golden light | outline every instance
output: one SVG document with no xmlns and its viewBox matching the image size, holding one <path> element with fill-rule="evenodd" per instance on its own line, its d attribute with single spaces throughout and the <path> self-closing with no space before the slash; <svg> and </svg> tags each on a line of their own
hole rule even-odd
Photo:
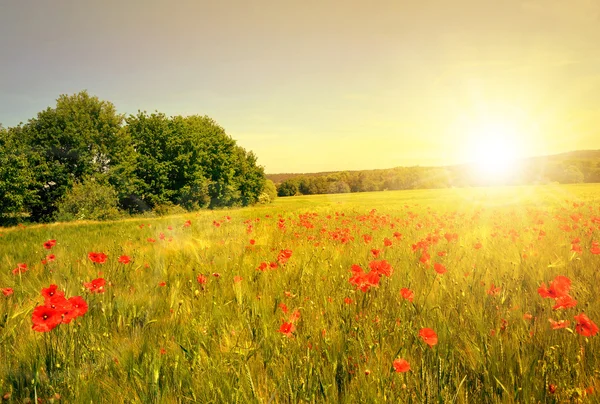
<svg viewBox="0 0 600 404">
<path fill-rule="evenodd" d="M 509 178 L 518 173 L 518 166 L 519 160 L 522 156 L 522 141 L 524 134 L 520 132 L 518 127 L 510 122 L 494 121 L 487 121 L 480 123 L 472 128 L 469 135 L 469 144 L 467 148 L 468 157 L 468 161 L 471 161 L 477 176 L 484 180 L 491 182 L 498 182 Z"/>
</svg>

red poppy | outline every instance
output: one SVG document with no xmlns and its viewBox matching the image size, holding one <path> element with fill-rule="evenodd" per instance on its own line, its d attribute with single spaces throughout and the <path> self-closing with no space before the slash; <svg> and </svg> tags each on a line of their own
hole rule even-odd
<svg viewBox="0 0 600 404">
<path fill-rule="evenodd" d="M 266 262 L 261 262 L 259 266 L 257 268 L 258 271 L 263 271 L 263 272 L 267 269 L 268 265 Z"/>
<path fill-rule="evenodd" d="M 429 267 L 430 263 L 430 256 L 428 252 L 427 251 L 423 251 L 421 256 L 419 260 L 420 262 Z"/>
<path fill-rule="evenodd" d="M 376 272 L 380 275 L 385 275 L 389 277 L 393 274 L 393 269 L 387 260 L 382 260 L 380 261 L 372 261 L 368 264 L 371 270 Z"/>
<path fill-rule="evenodd" d="M 53 254 L 49 254 L 49 255 L 45 257 L 47 258 L 45 260 L 48 262 L 52 262 L 56 260 L 56 256 Z"/>
<path fill-rule="evenodd" d="M 371 249 L 371 252 L 375 259 L 376 258 L 379 256 L 379 255 L 381 251 L 378 249 Z"/>
<path fill-rule="evenodd" d="M 447 270 L 444 265 L 443 265 L 439 263 L 434 263 L 434 269 L 437 273 L 441 275 L 447 272 Z"/>
<path fill-rule="evenodd" d="M 571 296 L 567 295 L 566 296 L 562 296 L 555 299 L 556 304 L 552 307 L 554 309 L 552 310 L 571 308 L 576 306 L 577 305 L 577 301 L 572 298 Z"/>
<path fill-rule="evenodd" d="M 205 275 L 201 274 L 200 273 L 197 277 L 197 281 L 200 285 L 204 285 L 206 284 L 208 279 L 207 278 Z"/>
<path fill-rule="evenodd" d="M 349 297 L 345 297 L 344 299 L 344 303 L 348 305 L 352 304 L 353 302 L 353 300 Z"/>
<path fill-rule="evenodd" d="M 363 234 L 362 236 L 363 240 L 365 243 L 366 244 L 370 243 L 372 240 L 372 236 L 368 234 Z"/>
<path fill-rule="evenodd" d="M 398 358 L 393 361 L 393 367 L 396 373 L 404 373 L 410 370 L 410 364 L 403 358 Z"/>
<path fill-rule="evenodd" d="M 2 291 L 3 295 L 6 296 L 11 296 L 14 292 L 15 291 L 11 288 L 3 288 Z"/>
<path fill-rule="evenodd" d="M 583 313 L 579 315 L 574 317 L 577 322 L 576 331 L 581 335 L 587 337 L 595 335 L 598 331 L 598 326 Z"/>
<path fill-rule="evenodd" d="M 49 240 L 45 242 L 44 242 L 43 246 L 44 248 L 49 250 L 50 249 L 56 245 L 56 240 L 52 239 L 54 240 Z"/>
<path fill-rule="evenodd" d="M 538 293 L 541 297 L 546 298 L 553 298 L 555 299 L 560 297 L 567 296 L 570 290 L 571 286 L 571 280 L 564 276 L 557 276 L 554 280 L 549 283 L 548 289 L 543 281 L 541 285 L 538 289 Z"/>
<path fill-rule="evenodd" d="M 286 304 L 284 303 L 280 303 L 279 305 L 279 309 L 280 307 L 282 311 L 286 314 L 288 313 L 288 309 Z"/>
<path fill-rule="evenodd" d="M 475 249 L 480 249 L 482 248 L 482 244 L 481 242 L 477 242 L 474 246 Z"/>
<path fill-rule="evenodd" d="M 388 247 L 392 246 L 393 242 L 388 238 L 386 237 L 384 240 L 384 246 Z"/>
<path fill-rule="evenodd" d="M 250 239 L 249 242 L 250 245 L 255 245 L 256 241 L 254 239 Z"/>
<path fill-rule="evenodd" d="M 191 220 L 187 220 L 184 224 L 183 227 L 190 227 L 191 225 Z"/>
<path fill-rule="evenodd" d="M 283 321 L 283 322 L 278 331 L 278 332 L 283 334 L 290 338 L 292 337 L 292 334 L 295 330 L 295 325 L 291 322 L 287 322 Z"/>
<path fill-rule="evenodd" d="M 86 314 L 88 310 L 88 306 L 85 300 L 80 296 L 75 296 L 68 299 L 71 304 L 73 308 L 72 315 L 75 317 L 80 317 Z"/>
<path fill-rule="evenodd" d="M 49 332 L 57 326 L 62 322 L 62 317 L 61 312 L 57 310 L 50 307 L 44 306 L 38 306 L 33 310 L 32 317 L 32 330 L 40 332 Z"/>
<path fill-rule="evenodd" d="M 147 238 L 147 241 L 151 243 L 155 243 L 156 241 L 155 239 L 151 238 Z"/>
<path fill-rule="evenodd" d="M 492 283 L 489 290 L 486 293 L 493 296 L 499 295 L 500 291 L 501 291 L 501 287 L 494 287 L 496 286 Z"/>
<path fill-rule="evenodd" d="M 26 272 L 28 269 L 27 264 L 23 263 L 18 263 L 16 268 L 12 270 L 13 275 L 17 275 L 17 274 Z"/>
<path fill-rule="evenodd" d="M 234 276 L 233 280 L 236 284 L 241 282 L 244 279 L 240 276 Z"/>
<path fill-rule="evenodd" d="M 403 298 L 411 302 L 413 302 L 414 296 L 414 292 L 411 290 L 407 288 L 402 288 L 400 292 L 402 298 Z"/>
<path fill-rule="evenodd" d="M 102 253 L 91 252 L 88 254 L 88 258 L 93 262 L 99 264 L 103 264 L 106 262 L 107 256 L 106 254 Z"/>
<path fill-rule="evenodd" d="M 130 259 L 130 257 L 126 255 L 122 255 L 118 258 L 118 262 L 123 264 L 127 264 L 131 262 Z"/>
<path fill-rule="evenodd" d="M 46 301 L 49 299 L 53 298 L 55 296 L 63 296 L 64 298 L 64 292 L 58 290 L 58 286 L 54 284 L 52 284 L 47 288 L 43 288 L 41 291 L 41 295 L 44 297 Z"/>
<path fill-rule="evenodd" d="M 434 330 L 429 328 L 423 328 L 419 331 L 419 335 L 423 340 L 423 341 L 431 347 L 432 347 L 438 343 L 438 337 Z"/>
<path fill-rule="evenodd" d="M 284 250 L 281 250 L 278 255 L 277 258 L 277 262 L 282 265 L 284 265 L 289 259 L 292 255 L 292 251 L 288 249 Z"/>
<path fill-rule="evenodd" d="M 166 282 L 164 281 L 162 281 L 158 283 L 159 288 L 160 287 L 162 287 L 166 286 Z"/>
<path fill-rule="evenodd" d="M 104 293 L 105 280 L 102 278 L 97 278 L 99 279 L 95 279 L 88 283 L 84 283 L 84 286 L 92 293 Z"/>
<path fill-rule="evenodd" d="M 70 323 L 72 319 L 76 317 L 73 312 L 73 306 L 71 302 L 64 297 L 64 295 L 57 295 L 46 299 L 45 304 L 46 306 L 56 310 L 60 313 L 63 323 Z"/>
<path fill-rule="evenodd" d="M 562 320 L 556 321 L 550 318 L 549 321 L 553 330 L 559 329 L 566 328 L 569 326 L 570 322 L 567 320 Z"/>
</svg>

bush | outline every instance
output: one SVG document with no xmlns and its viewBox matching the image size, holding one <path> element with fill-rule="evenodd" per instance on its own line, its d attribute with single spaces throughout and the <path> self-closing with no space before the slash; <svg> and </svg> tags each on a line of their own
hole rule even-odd
<svg viewBox="0 0 600 404">
<path fill-rule="evenodd" d="M 163 216 L 180 214 L 189 213 L 186 209 L 178 205 L 168 202 L 167 203 L 157 204 L 153 209 L 154 213 L 159 216 Z"/>
<path fill-rule="evenodd" d="M 118 198 L 117 193 L 113 186 L 93 177 L 89 177 L 80 182 L 76 182 L 73 187 L 65 195 L 58 204 L 58 210 L 55 218 L 60 221 L 85 220 L 112 220 L 117 219 L 123 215 L 118 208 Z"/>
</svg>

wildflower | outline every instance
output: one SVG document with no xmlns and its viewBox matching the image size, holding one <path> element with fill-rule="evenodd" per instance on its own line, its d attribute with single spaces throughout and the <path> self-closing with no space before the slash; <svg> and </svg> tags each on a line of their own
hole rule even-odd
<svg viewBox="0 0 600 404">
<path fill-rule="evenodd" d="M 393 361 L 393 367 L 396 373 L 404 373 L 410 370 L 410 364 L 403 358 L 398 358 Z"/>
<path fill-rule="evenodd" d="M 408 301 L 413 302 L 414 296 L 414 292 L 411 290 L 407 288 L 402 288 L 400 292 L 401 297 Z"/>
<path fill-rule="evenodd" d="M 501 287 L 494 287 L 496 286 L 492 283 L 489 290 L 486 293 L 493 296 L 499 295 L 500 291 L 501 291 Z"/>
<path fill-rule="evenodd" d="M 441 275 L 447 272 L 447 270 L 445 266 L 439 263 L 434 263 L 434 269 L 437 273 Z"/>
<path fill-rule="evenodd" d="M 293 323 L 291 322 L 287 322 L 283 321 L 283 322 L 278 331 L 278 332 L 283 334 L 290 338 L 292 337 L 292 333 L 295 331 L 295 327 Z"/>
<path fill-rule="evenodd" d="M 564 276 L 557 276 L 554 280 L 549 283 L 548 289 L 543 281 L 541 285 L 538 289 L 538 294 L 543 298 L 557 298 L 567 296 L 570 290 L 571 286 L 571 280 Z"/>
<path fill-rule="evenodd" d="M 201 274 L 199 274 L 196 279 L 197 279 L 197 281 L 200 285 L 204 285 L 206 284 L 208 279 L 205 275 Z"/>
<path fill-rule="evenodd" d="M 43 288 L 41 291 L 41 295 L 44 297 L 46 301 L 54 297 L 55 296 L 63 296 L 64 298 L 64 294 L 62 291 L 58 290 L 58 286 L 54 284 L 52 284 L 47 288 Z"/>
<path fill-rule="evenodd" d="M 15 291 L 11 288 L 4 288 L 2 289 L 1 289 L 4 296 L 11 296 L 14 292 Z"/>
<path fill-rule="evenodd" d="M 598 331 L 598 326 L 583 313 L 579 315 L 574 317 L 577 322 L 576 331 L 581 335 L 587 337 L 595 335 Z"/>
<path fill-rule="evenodd" d="M 32 314 L 32 330 L 40 332 L 49 332 L 57 326 L 62 322 L 62 318 L 61 314 L 58 310 L 45 306 L 37 306 L 34 310 Z"/>
<path fill-rule="evenodd" d="M 102 278 L 98 278 L 88 283 L 84 283 L 84 286 L 92 293 L 104 293 L 105 280 Z"/>
<path fill-rule="evenodd" d="M 27 264 L 23 263 L 18 263 L 16 268 L 12 270 L 13 275 L 17 275 L 17 274 L 26 272 L 28 269 Z"/>
<path fill-rule="evenodd" d="M 434 330 L 429 328 L 423 328 L 419 331 L 419 335 L 423 340 L 423 341 L 431 347 L 432 347 L 438 343 L 438 337 Z"/>
<path fill-rule="evenodd" d="M 104 264 L 106 262 L 107 256 L 106 254 L 102 253 L 90 252 L 89 254 L 88 252 L 88 257 L 92 262 L 100 264 Z"/>
<path fill-rule="evenodd" d="M 278 255 L 277 258 L 277 262 L 282 265 L 284 265 L 289 259 L 292 255 L 292 251 L 288 249 L 284 250 L 281 250 Z"/>
<path fill-rule="evenodd" d="M 552 307 L 554 309 L 552 310 L 571 308 L 576 306 L 577 305 L 577 301 L 572 298 L 571 296 L 567 295 L 566 296 L 562 296 L 555 299 L 556 304 Z"/>
<path fill-rule="evenodd" d="M 131 262 L 130 259 L 130 257 L 126 255 L 121 255 L 118 260 L 118 262 L 125 265 Z"/>
<path fill-rule="evenodd" d="M 570 322 L 567 320 L 562 320 L 556 321 L 550 318 L 549 317 L 549 321 L 553 330 L 562 329 L 562 328 L 566 328 L 569 326 Z"/>
<path fill-rule="evenodd" d="M 233 280 L 236 284 L 241 282 L 244 279 L 240 276 L 234 276 Z"/>
<path fill-rule="evenodd" d="M 43 246 L 44 248 L 49 250 L 50 249 L 56 245 L 56 240 L 52 239 L 54 240 L 49 240 L 43 243 Z"/>
<path fill-rule="evenodd" d="M 85 300 L 80 296 L 75 296 L 68 299 L 71 304 L 73 308 L 72 315 L 75 317 L 80 317 L 87 313 L 88 309 L 88 306 Z"/>
</svg>

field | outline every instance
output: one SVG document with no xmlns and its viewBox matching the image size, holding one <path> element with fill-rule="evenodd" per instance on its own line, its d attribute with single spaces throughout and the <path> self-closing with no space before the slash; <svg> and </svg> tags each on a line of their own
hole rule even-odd
<svg viewBox="0 0 600 404">
<path fill-rule="evenodd" d="M 407 191 L 283 198 L 271 205 L 235 210 L 204 211 L 180 216 L 129 219 L 120 222 L 32 225 L 0 230 L 0 394 L 9 402 L 40 399 L 44 402 L 172 402 L 231 403 L 361 402 L 426 403 L 597 402 L 600 385 L 600 342 L 594 322 L 600 322 L 600 185 L 584 185 Z"/>
</svg>

